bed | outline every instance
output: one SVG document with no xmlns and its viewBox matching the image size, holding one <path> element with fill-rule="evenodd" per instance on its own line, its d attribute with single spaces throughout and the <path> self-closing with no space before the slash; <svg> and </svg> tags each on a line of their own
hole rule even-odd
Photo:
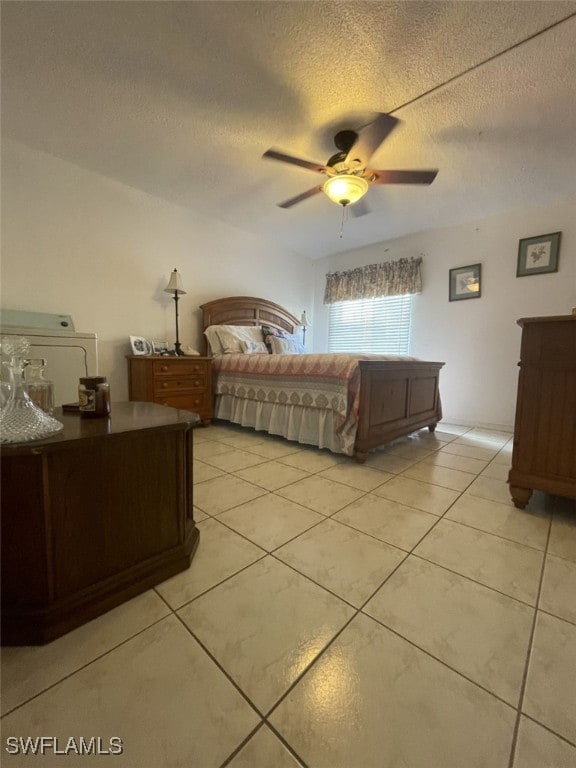
<svg viewBox="0 0 576 768">
<path fill-rule="evenodd" d="M 442 415 L 439 387 L 439 372 L 445 363 L 424 361 L 408 357 L 355 354 L 230 354 L 214 355 L 213 364 L 214 417 L 354 457 L 360 462 L 365 461 L 370 451 L 425 427 L 433 432 Z M 299 320 L 280 306 L 264 299 L 240 296 L 218 299 L 201 305 L 203 331 L 210 334 L 214 326 L 267 327 L 294 336 L 299 330 Z"/>
</svg>

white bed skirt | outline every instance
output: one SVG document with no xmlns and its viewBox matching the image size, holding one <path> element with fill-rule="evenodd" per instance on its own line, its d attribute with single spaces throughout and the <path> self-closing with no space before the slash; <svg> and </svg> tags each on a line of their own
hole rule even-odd
<svg viewBox="0 0 576 768">
<path fill-rule="evenodd" d="M 337 415 L 333 411 L 307 407 L 300 405 L 284 404 L 237 398 L 231 395 L 216 395 L 214 417 L 220 419 L 283 437 L 289 440 L 328 449 L 333 452 L 353 455 L 354 435 L 346 433 L 344 437 L 337 433 Z"/>
</svg>

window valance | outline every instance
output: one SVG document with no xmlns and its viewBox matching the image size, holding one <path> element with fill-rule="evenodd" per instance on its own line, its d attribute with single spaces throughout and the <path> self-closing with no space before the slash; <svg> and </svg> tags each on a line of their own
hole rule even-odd
<svg viewBox="0 0 576 768">
<path fill-rule="evenodd" d="M 325 304 L 358 299 L 371 298 L 419 293 L 422 289 L 421 271 L 420 267 L 422 260 L 421 256 L 376 264 L 368 265 L 351 270 L 328 273 L 326 277 L 326 285 L 324 299 Z"/>
</svg>

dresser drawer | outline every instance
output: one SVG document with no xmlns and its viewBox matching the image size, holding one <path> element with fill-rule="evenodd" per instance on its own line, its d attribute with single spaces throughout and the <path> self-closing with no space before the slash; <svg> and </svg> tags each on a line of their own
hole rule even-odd
<svg viewBox="0 0 576 768">
<path fill-rule="evenodd" d="M 207 376 L 203 375 L 189 376 L 181 376 L 165 377 L 154 376 L 154 395 L 160 395 L 164 392 L 172 392 L 196 390 L 203 390 L 207 388 L 208 383 Z"/>
<path fill-rule="evenodd" d="M 170 375 L 180 377 L 199 374 L 206 375 L 208 367 L 206 361 L 199 361 L 191 359 L 184 359 L 181 357 L 173 359 L 167 358 L 153 362 L 153 370 L 154 376 Z"/>
<path fill-rule="evenodd" d="M 168 394 L 164 397 L 160 395 L 154 399 L 158 404 L 195 412 L 202 416 L 208 414 L 211 419 L 211 399 L 208 393 L 199 393 L 197 394 Z"/>
</svg>

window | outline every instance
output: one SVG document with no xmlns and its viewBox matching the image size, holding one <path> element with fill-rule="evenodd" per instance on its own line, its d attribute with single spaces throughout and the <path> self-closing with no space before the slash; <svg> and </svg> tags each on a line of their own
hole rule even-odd
<svg viewBox="0 0 576 768">
<path fill-rule="evenodd" d="M 410 348 L 412 301 L 413 295 L 371 298 L 332 303 L 330 307 L 328 347 L 328 352 L 357 352 L 373 354 L 409 354 Z"/>
</svg>

